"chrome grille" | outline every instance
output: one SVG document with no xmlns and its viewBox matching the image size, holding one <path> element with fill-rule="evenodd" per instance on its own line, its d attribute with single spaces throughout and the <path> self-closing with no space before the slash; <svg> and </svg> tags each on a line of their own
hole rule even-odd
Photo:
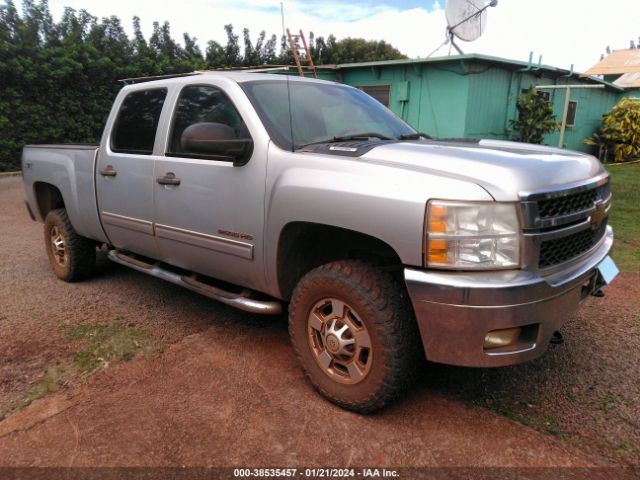
<svg viewBox="0 0 640 480">
<path fill-rule="evenodd" d="M 573 259 L 588 251 L 599 242 L 599 241 L 605 234 L 607 223 L 606 217 L 596 230 L 589 228 L 564 237 L 541 242 L 538 266 L 540 268 L 547 268 Z"/>
<path fill-rule="evenodd" d="M 596 246 L 606 234 L 608 209 L 610 205 L 611 193 L 608 176 L 604 174 L 589 181 L 566 186 L 565 188 L 549 191 L 526 192 L 521 194 L 521 205 L 523 216 L 523 231 L 525 239 L 525 265 L 536 270 L 550 269 L 580 257 Z"/>
<path fill-rule="evenodd" d="M 541 219 L 564 216 L 591 209 L 597 200 L 606 201 L 610 195 L 610 184 L 606 183 L 598 188 L 556 198 L 543 199 L 538 201 L 538 214 Z"/>
</svg>

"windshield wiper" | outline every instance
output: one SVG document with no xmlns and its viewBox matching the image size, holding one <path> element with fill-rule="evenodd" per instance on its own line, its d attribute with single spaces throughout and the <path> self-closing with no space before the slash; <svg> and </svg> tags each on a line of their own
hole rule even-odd
<svg viewBox="0 0 640 480">
<path fill-rule="evenodd" d="M 432 140 L 435 138 L 429 135 L 421 132 L 415 132 L 417 133 L 405 134 L 400 135 L 396 138 L 399 140 L 417 140 L 421 138 L 421 137 L 426 139 L 428 140 Z"/>
<path fill-rule="evenodd" d="M 349 135 L 341 136 L 335 136 L 331 138 L 313 142 L 301 145 L 297 148 L 302 148 L 313 145 L 326 143 L 339 142 L 349 141 L 354 140 L 366 140 L 370 138 L 377 138 L 381 140 L 393 140 L 393 138 L 379 133 L 373 132 L 365 132 L 363 133 L 358 133 Z"/>
</svg>

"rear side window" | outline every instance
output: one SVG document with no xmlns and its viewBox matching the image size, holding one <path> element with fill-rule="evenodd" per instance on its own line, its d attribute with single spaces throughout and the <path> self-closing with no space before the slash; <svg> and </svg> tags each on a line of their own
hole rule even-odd
<svg viewBox="0 0 640 480">
<path fill-rule="evenodd" d="M 231 101 L 224 92 L 214 86 L 188 86 L 183 89 L 177 102 L 171 135 L 171 140 L 168 153 L 172 155 L 189 153 L 180 142 L 185 129 L 195 124 L 210 123 L 223 125 L 233 130 L 233 135 L 236 139 L 249 138 L 249 132 L 240 115 Z"/>
<path fill-rule="evenodd" d="M 167 89 L 154 89 L 134 92 L 127 95 L 122 103 L 115 123 L 111 147 L 114 152 L 148 155 L 152 154 L 157 129 L 162 109 L 167 93 Z"/>
</svg>

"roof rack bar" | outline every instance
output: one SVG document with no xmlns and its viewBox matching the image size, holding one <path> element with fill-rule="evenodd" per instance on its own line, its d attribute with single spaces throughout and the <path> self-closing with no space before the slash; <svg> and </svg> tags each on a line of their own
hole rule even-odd
<svg viewBox="0 0 640 480">
<path fill-rule="evenodd" d="M 118 80 L 126 85 L 130 84 L 148 82 L 150 81 L 191 76 L 215 72 L 228 72 L 235 71 L 258 72 L 263 72 L 281 69 L 289 69 L 289 65 L 258 65 L 260 66 L 237 67 L 229 67 L 207 70 L 198 70 L 191 72 L 172 74 L 154 76 L 136 77 L 122 79 Z"/>
<path fill-rule="evenodd" d="M 201 72 L 191 72 L 187 73 L 173 74 L 154 76 L 142 77 L 136 77 L 117 80 L 122 82 L 126 85 L 136 83 L 148 82 L 149 81 L 165 79 L 174 78 L 197 75 Z"/>
</svg>

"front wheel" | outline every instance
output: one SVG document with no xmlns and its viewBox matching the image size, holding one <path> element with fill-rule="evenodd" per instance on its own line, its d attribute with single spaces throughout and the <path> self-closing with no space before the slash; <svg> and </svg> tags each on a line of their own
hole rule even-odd
<svg viewBox="0 0 640 480">
<path fill-rule="evenodd" d="M 73 282 L 86 278 L 92 274 L 96 267 L 96 244 L 91 240 L 77 234 L 72 225 L 64 208 L 51 210 L 46 217 L 44 227 L 44 234 L 45 246 L 51 267 L 55 274 L 61 279 L 68 282 Z"/>
<path fill-rule="evenodd" d="M 337 261 L 319 267 L 302 277 L 293 294 L 289 311 L 289 332 L 298 357 L 309 379 L 320 393 L 341 407 L 364 413 L 380 409 L 401 395 L 414 379 L 421 350 L 416 324 L 403 291 L 391 277 L 372 266 L 356 261 Z"/>
</svg>

